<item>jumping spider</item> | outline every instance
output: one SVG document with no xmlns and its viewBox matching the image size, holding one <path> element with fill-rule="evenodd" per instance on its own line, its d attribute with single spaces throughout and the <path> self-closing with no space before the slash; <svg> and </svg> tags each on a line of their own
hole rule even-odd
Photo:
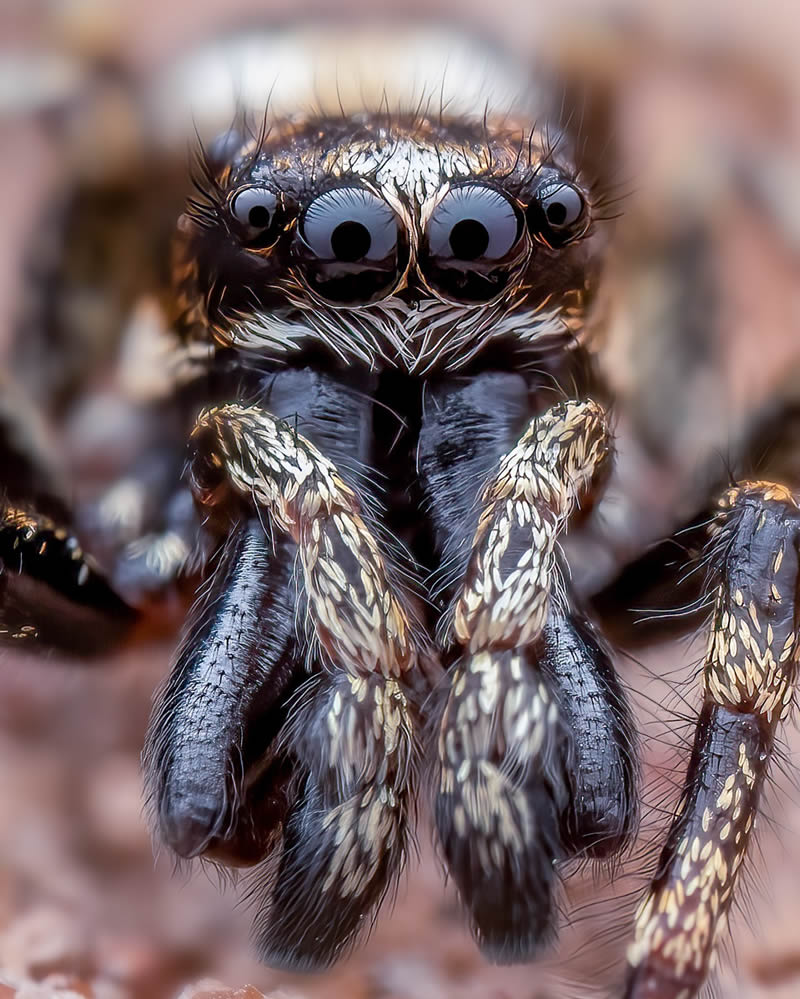
<svg viewBox="0 0 800 999">
<path fill-rule="evenodd" d="M 4 499 L 0 514 L 0 640 L 95 655 L 127 636 L 147 605 L 181 577 L 197 594 L 171 673 L 155 703 L 144 759 L 156 836 L 181 858 L 205 857 L 230 866 L 268 865 L 255 922 L 259 952 L 269 964 L 298 969 L 327 967 L 367 929 L 401 871 L 412 832 L 415 798 L 430 788 L 437 841 L 481 947 L 495 961 L 529 961 L 554 934 L 559 873 L 571 858 L 610 859 L 629 843 L 637 823 L 637 752 L 633 720 L 604 642 L 580 607 L 561 540 L 599 499 L 614 462 L 609 395 L 595 366 L 589 320 L 608 240 L 606 180 L 566 103 L 479 49 L 450 50 L 401 31 L 392 41 L 340 36 L 298 52 L 297 41 L 254 38 L 217 63 L 198 56 L 199 77 L 171 77 L 169 87 L 192 89 L 197 107 L 221 104 L 235 123 L 213 139 L 200 116 L 202 146 L 190 197 L 175 231 L 168 269 L 162 226 L 182 188 L 167 160 L 66 202 L 60 221 L 71 247 L 113 215 L 125 246 L 94 236 L 95 261 L 56 259 L 39 276 L 43 293 L 16 350 L 17 374 L 51 411 L 67 412 L 110 347 L 78 327 L 69 297 L 91 288 L 95 273 L 114 271 L 122 289 L 99 325 L 120 327 L 142 287 L 169 287 L 163 362 L 144 371 L 147 398 L 124 410 L 138 445 L 119 479 L 101 493 L 70 503 L 31 424 L 37 417 L 16 385 L 9 384 L 0 427 Z M 713 601 L 701 712 L 684 788 L 652 885 L 636 917 L 624 991 L 630 999 L 694 997 L 705 981 L 748 846 L 776 733 L 791 704 L 798 653 L 798 496 L 774 481 L 739 481 L 708 506 L 706 564 Z M 233 63 L 241 75 L 227 93 L 218 74 Z"/>
</svg>

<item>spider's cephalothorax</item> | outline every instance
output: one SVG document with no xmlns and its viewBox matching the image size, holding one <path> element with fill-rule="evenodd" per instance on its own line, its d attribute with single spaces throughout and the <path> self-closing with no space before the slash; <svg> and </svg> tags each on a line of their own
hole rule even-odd
<svg viewBox="0 0 800 999">
<path fill-rule="evenodd" d="M 204 148 L 192 195 L 173 240 L 170 391 L 148 405 L 147 446 L 130 475 L 75 513 L 75 524 L 105 552 L 105 574 L 66 529 L 71 516 L 34 450 L 4 417 L 3 454 L 16 463 L 0 528 L 0 638 L 75 649 L 68 624 L 80 620 L 96 645 L 136 616 L 127 604 L 201 567 L 203 581 L 172 671 L 154 709 L 144 760 L 157 835 L 179 855 L 262 869 L 255 934 L 265 960 L 297 969 L 329 965 L 366 929 L 402 869 L 419 791 L 429 786 L 440 848 L 484 951 L 498 961 L 530 959 L 555 931 L 559 877 L 570 859 L 614 857 L 629 840 L 636 822 L 636 739 L 626 701 L 604 644 L 572 599 L 560 538 L 600 493 L 612 465 L 612 436 L 586 345 L 587 315 L 603 249 L 602 194 L 564 114 L 550 118 L 539 88 L 482 97 L 474 62 L 445 56 L 420 88 L 406 35 L 385 49 L 387 78 L 407 80 L 406 93 L 370 92 L 358 83 L 357 62 L 337 58 L 335 112 L 315 77 L 316 111 L 295 91 L 292 115 L 273 103 L 257 131 L 236 126 Z M 705 676 L 705 704 L 683 799 L 629 952 L 628 997 L 690 997 L 703 985 L 745 852 L 777 725 L 789 706 L 797 656 L 798 506 L 783 487 L 752 481 L 728 490 L 711 519 L 710 573 L 717 597 Z M 186 439 L 190 459 L 180 482 Z"/>
<path fill-rule="evenodd" d="M 206 158 L 204 187 L 183 218 L 176 253 L 181 327 L 201 340 L 211 334 L 219 345 L 254 350 L 292 364 L 311 348 L 329 355 L 332 361 L 376 371 L 392 368 L 419 376 L 467 368 L 491 347 L 506 350 L 518 367 L 569 345 L 584 316 L 588 291 L 595 276 L 590 254 L 592 217 L 591 193 L 570 157 L 569 139 L 555 128 L 539 129 L 511 120 L 469 122 L 376 112 L 353 119 L 316 118 L 273 124 L 269 131 L 235 149 L 221 166 Z"/>
</svg>

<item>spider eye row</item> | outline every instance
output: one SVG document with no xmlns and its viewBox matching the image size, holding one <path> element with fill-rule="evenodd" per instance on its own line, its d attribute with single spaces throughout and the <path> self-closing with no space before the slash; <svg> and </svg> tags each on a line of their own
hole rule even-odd
<svg viewBox="0 0 800 999">
<path fill-rule="evenodd" d="M 585 198 L 576 186 L 563 178 L 544 178 L 524 208 L 496 188 L 484 183 L 467 183 L 451 187 L 436 206 L 426 224 L 418 254 L 419 270 L 427 286 L 443 297 L 466 302 L 489 301 L 502 291 L 509 279 L 527 258 L 532 240 L 553 250 L 562 248 L 585 233 L 589 223 Z M 396 213 L 384 199 L 364 187 L 338 187 L 318 195 L 299 215 L 292 253 L 310 287 L 321 297 L 338 304 L 361 304 L 391 293 L 406 270 L 409 251 L 407 234 Z M 250 249 L 267 249 L 276 243 L 283 231 L 279 196 L 265 185 L 240 188 L 229 204 L 243 243 Z"/>
</svg>

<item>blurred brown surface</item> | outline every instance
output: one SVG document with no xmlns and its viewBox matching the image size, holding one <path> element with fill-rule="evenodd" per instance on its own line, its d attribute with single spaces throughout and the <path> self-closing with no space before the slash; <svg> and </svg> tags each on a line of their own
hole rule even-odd
<svg viewBox="0 0 800 999">
<path fill-rule="evenodd" d="M 118 999 L 258 999 L 259 994 L 286 999 L 538 999 L 607 994 L 618 974 L 631 921 L 632 899 L 655 861 L 652 851 L 636 850 L 613 887 L 588 873 L 575 877 L 568 889 L 575 924 L 563 932 L 556 958 L 539 966 L 499 969 L 484 963 L 464 928 L 452 891 L 445 888 L 425 824 L 420 829 L 421 859 L 413 861 L 393 913 L 384 912 L 367 947 L 326 975 L 304 978 L 260 968 L 248 950 L 249 914 L 212 872 L 173 873 L 170 859 L 154 859 L 143 811 L 138 760 L 152 691 L 168 667 L 170 644 L 163 642 L 130 649 L 110 664 L 75 668 L 69 663 L 4 656 L 0 678 L 0 984 L 0 996 Z M 648 183 L 657 183 L 659 168 L 670 170 L 669 141 L 695 115 L 700 130 L 707 119 L 764 114 L 764 90 L 775 86 L 777 124 L 761 121 L 752 136 L 774 133 L 788 162 L 800 163 L 800 76 L 794 62 L 800 18 L 788 5 L 773 0 L 757 5 L 664 4 L 633 10 L 646 23 L 658 23 L 664 42 L 630 55 L 636 87 L 630 99 L 631 141 L 646 152 Z M 795 773 L 800 741 L 791 727 L 779 787 L 768 805 L 774 828 L 764 823 L 746 917 L 732 920 L 737 971 L 724 956 L 718 994 L 729 999 L 787 999 L 800 995 L 800 800 Z M 241 1 L 225 5 L 142 2 L 116 5 L 87 0 L 44 3 L 6 2 L 0 27 L 3 44 L 63 46 L 82 52 L 120 46 L 132 66 L 142 69 L 213 25 L 235 21 L 238 12 L 264 12 L 266 5 Z M 788 226 L 778 241 L 757 222 L 730 241 L 726 273 L 742 289 L 739 321 L 730 354 L 731 383 L 743 397 L 781 365 L 796 346 L 797 298 L 781 295 L 796 279 L 798 192 L 788 185 L 778 198 L 779 218 Z M 620 656 L 620 671 L 637 697 L 647 761 L 648 795 L 656 816 L 645 823 L 645 841 L 675 799 L 681 759 L 670 748 L 689 736 L 685 717 L 698 692 L 691 679 L 700 648 L 678 640 L 636 651 L 641 663 Z M 4 191 L 0 254 L 0 338 L 7 337 L 19 273 L 20 248 L 48 183 L 60 169 L 35 122 L 19 117 L 0 123 L 0 190 Z M 706 45 L 734 49 L 754 74 L 736 93 L 755 93 L 752 110 L 717 86 L 701 108 L 695 81 L 675 70 L 675 54 Z M 459 11 L 523 48 L 548 38 L 554 15 L 527 3 L 471 3 L 439 3 L 442 13 Z M 587 44 L 602 73 L 630 72 L 587 17 L 572 10 L 576 54 L 584 58 Z M 295 5 L 272 3 L 268 8 L 283 17 Z M 672 483 L 647 481 L 649 489 L 663 491 Z"/>
</svg>

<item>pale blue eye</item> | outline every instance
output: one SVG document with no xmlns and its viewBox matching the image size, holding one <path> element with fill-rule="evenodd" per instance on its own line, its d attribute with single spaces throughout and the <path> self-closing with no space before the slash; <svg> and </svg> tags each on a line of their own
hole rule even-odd
<svg viewBox="0 0 800 999">
<path fill-rule="evenodd" d="M 382 198 L 368 190 L 356 187 L 343 187 L 326 191 L 312 201 L 300 218 L 295 249 L 296 259 L 301 263 L 306 281 L 322 297 L 332 302 L 343 304 L 364 304 L 386 295 L 397 282 L 408 255 L 407 239 L 395 213 Z"/>
<path fill-rule="evenodd" d="M 502 260 L 519 240 L 521 225 L 516 209 L 506 197 L 493 188 L 482 185 L 463 185 L 448 192 L 434 211 L 427 228 L 428 251 L 431 257 L 444 261 Z"/>
<path fill-rule="evenodd" d="M 565 179 L 555 178 L 545 180 L 537 190 L 527 210 L 526 215 L 529 229 L 532 235 L 552 248 L 560 248 L 582 235 L 588 229 L 588 215 L 584 198 L 576 186 Z"/>
<path fill-rule="evenodd" d="M 240 191 L 233 199 L 231 206 L 231 210 L 238 223 L 255 233 L 270 229 L 273 224 L 278 203 L 276 193 L 264 187 L 249 187 Z"/>
<path fill-rule="evenodd" d="M 394 252 L 397 244 L 397 222 L 394 213 L 386 202 L 371 192 L 358 188 L 338 188 L 320 195 L 309 206 L 301 222 L 301 236 L 308 249 L 320 260 L 353 263 L 360 261 L 376 262 L 384 260 Z"/>
<path fill-rule="evenodd" d="M 563 183 L 549 186 L 538 192 L 538 198 L 548 222 L 553 229 L 563 229 L 574 225 L 580 217 L 583 211 L 583 199 L 575 188 L 567 184 Z"/>
</svg>

